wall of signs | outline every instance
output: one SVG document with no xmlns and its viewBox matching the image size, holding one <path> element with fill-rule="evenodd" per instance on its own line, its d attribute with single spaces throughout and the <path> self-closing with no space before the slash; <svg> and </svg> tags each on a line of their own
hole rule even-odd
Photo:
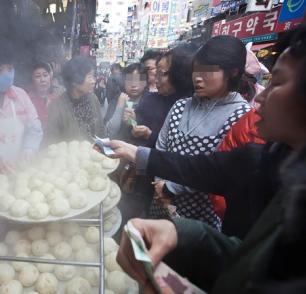
<svg viewBox="0 0 306 294">
<path fill-rule="evenodd" d="M 150 20 L 148 40 L 147 47 L 150 48 L 167 48 L 168 44 L 168 32 L 170 19 L 171 5 L 171 0 L 153 0 L 151 3 L 151 9 Z"/>
</svg>

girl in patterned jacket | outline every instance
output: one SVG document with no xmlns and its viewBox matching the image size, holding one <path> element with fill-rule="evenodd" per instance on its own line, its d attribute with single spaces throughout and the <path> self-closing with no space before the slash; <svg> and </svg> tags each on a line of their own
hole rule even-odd
<svg viewBox="0 0 306 294">
<path fill-rule="evenodd" d="M 246 50 L 243 44 L 239 39 L 229 36 L 219 36 L 209 40 L 196 54 L 193 61 L 193 72 L 192 77 L 195 90 L 194 95 L 190 98 L 178 100 L 168 114 L 156 144 L 156 149 L 187 155 L 209 154 L 214 152 L 220 141 L 226 134 L 233 124 L 245 113 L 250 110 L 248 103 L 236 90 L 244 70 L 246 61 Z M 151 209 L 151 216 L 158 218 L 168 217 L 174 213 L 189 218 L 197 219 L 206 222 L 221 231 L 221 219 L 217 213 L 209 195 L 191 188 L 169 181 L 158 179 L 154 182 L 156 194 Z"/>
</svg>

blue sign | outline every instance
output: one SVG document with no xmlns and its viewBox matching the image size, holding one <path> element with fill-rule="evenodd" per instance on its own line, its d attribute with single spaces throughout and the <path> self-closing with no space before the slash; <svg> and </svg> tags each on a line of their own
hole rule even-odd
<svg viewBox="0 0 306 294">
<path fill-rule="evenodd" d="M 277 33 L 274 33 L 270 34 L 264 35 L 249 37 L 250 38 L 245 38 L 241 39 L 242 42 L 246 44 L 250 42 L 256 43 L 261 42 L 263 42 L 277 40 L 277 36 L 278 37 Z"/>
<path fill-rule="evenodd" d="M 305 13 L 306 7 L 306 0 L 285 0 L 282 6 L 281 13 L 280 12 L 279 22 L 286 22 L 294 19 L 298 19 L 303 17 Z"/>
</svg>

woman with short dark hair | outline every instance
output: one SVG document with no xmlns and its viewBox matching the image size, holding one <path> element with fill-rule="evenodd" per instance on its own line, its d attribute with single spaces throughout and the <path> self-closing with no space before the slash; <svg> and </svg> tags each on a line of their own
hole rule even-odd
<svg viewBox="0 0 306 294">
<path fill-rule="evenodd" d="M 52 143 L 62 141 L 67 141 L 75 139 L 91 139 L 94 135 L 103 136 L 104 132 L 104 127 L 100 107 L 100 103 L 94 93 L 95 82 L 94 65 L 89 58 L 82 56 L 78 56 L 73 58 L 64 65 L 62 73 L 64 83 L 67 91 L 58 99 L 50 104 L 48 123 L 48 129 L 47 134 L 49 143 Z"/>
</svg>

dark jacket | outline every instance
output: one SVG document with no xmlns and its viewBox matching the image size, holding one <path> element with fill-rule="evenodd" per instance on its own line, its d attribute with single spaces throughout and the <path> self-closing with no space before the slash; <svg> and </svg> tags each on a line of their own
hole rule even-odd
<svg viewBox="0 0 306 294">
<path fill-rule="evenodd" d="M 288 146 L 270 143 L 265 145 L 249 144 L 244 148 L 236 149 L 230 152 L 217 152 L 211 155 L 207 156 L 202 155 L 189 157 L 167 152 L 162 152 L 152 149 L 150 155 L 147 167 L 147 174 L 156 176 L 195 188 L 206 193 L 212 193 L 226 196 L 227 209 L 224 217 L 223 232 L 228 235 L 233 235 L 243 238 L 258 218 L 264 209 L 274 196 L 279 186 L 279 179 L 278 170 L 280 165 L 290 152 L 291 150 Z"/>
<path fill-rule="evenodd" d="M 144 125 L 150 128 L 152 132 L 151 137 L 147 140 L 140 138 L 134 140 L 136 145 L 141 146 L 154 147 L 160 131 L 164 123 L 166 117 L 169 111 L 178 98 L 178 94 L 174 94 L 169 96 L 163 96 L 157 93 L 146 92 L 143 96 L 135 110 L 137 123 L 139 125 Z"/>
</svg>

